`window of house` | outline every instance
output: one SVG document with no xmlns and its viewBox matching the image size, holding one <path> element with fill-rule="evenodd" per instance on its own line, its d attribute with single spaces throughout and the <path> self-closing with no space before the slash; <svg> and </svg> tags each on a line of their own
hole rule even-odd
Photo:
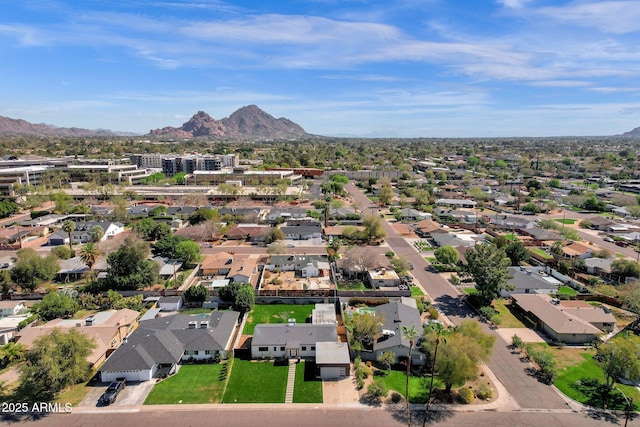
<svg viewBox="0 0 640 427">
<path fill-rule="evenodd" d="M 205 350 L 205 355 L 210 355 L 211 353 L 211 351 L 209 350 Z"/>
<path fill-rule="evenodd" d="M 268 351 L 268 347 L 260 347 L 257 349 L 261 352 L 265 352 Z"/>
<path fill-rule="evenodd" d="M 316 347 L 315 346 L 311 346 L 311 351 L 315 351 L 316 349 Z"/>
<path fill-rule="evenodd" d="M 285 351 L 285 347 L 280 347 L 280 351 Z"/>
<path fill-rule="evenodd" d="M 303 346 L 301 347 L 302 351 L 306 351 L 307 349 L 307 347 L 305 346 Z"/>
</svg>

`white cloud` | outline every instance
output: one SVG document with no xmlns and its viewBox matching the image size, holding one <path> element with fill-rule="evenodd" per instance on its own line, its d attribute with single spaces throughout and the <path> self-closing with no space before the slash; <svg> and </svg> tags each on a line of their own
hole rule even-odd
<svg viewBox="0 0 640 427">
<path fill-rule="evenodd" d="M 634 0 L 629 1 L 598 1 L 582 2 L 574 1 L 566 6 L 546 7 L 535 10 L 535 13 L 542 16 L 546 19 L 571 24 L 580 27 L 596 28 L 604 33 L 619 34 L 624 34 L 634 32 L 640 30 L 640 2 Z"/>
</svg>

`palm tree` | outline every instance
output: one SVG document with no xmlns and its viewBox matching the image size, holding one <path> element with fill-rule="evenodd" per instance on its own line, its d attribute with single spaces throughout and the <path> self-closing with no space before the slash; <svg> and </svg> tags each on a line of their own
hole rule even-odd
<svg viewBox="0 0 640 427">
<path fill-rule="evenodd" d="M 406 406 L 408 421 L 408 426 L 411 427 L 411 415 L 409 399 L 409 383 L 411 363 L 412 354 L 412 350 L 414 345 L 414 339 L 417 334 L 417 330 L 414 324 L 410 328 L 406 326 L 402 326 L 403 336 L 405 339 L 409 340 L 409 350 L 407 363 L 406 380 L 406 391 L 405 389 Z"/>
<path fill-rule="evenodd" d="M 71 233 L 76 230 L 76 223 L 70 220 L 65 220 L 62 225 L 62 230 L 68 233 L 69 241 L 69 247 L 72 253 L 73 253 L 72 242 Z"/>
<path fill-rule="evenodd" d="M 92 242 L 89 242 L 82 246 L 80 250 L 80 259 L 89 267 L 91 272 L 93 266 L 97 262 L 98 258 L 102 255 L 102 252 L 96 244 Z"/>
<path fill-rule="evenodd" d="M 95 225 L 91 227 L 90 232 L 92 242 L 98 242 L 104 237 L 105 231 L 100 225 Z"/>
<path fill-rule="evenodd" d="M 429 390 L 425 410 L 425 416 L 423 422 L 423 427 L 425 427 L 428 420 L 434 380 L 436 365 L 437 355 L 439 344 L 442 342 L 446 343 L 446 334 L 450 331 L 441 323 L 432 322 L 428 327 L 430 332 L 435 335 L 435 346 L 432 363 L 431 370 L 431 374 Z"/>
</svg>

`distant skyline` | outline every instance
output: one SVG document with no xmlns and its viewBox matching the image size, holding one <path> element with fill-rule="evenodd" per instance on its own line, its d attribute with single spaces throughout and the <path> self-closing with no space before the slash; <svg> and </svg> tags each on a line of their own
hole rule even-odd
<svg viewBox="0 0 640 427">
<path fill-rule="evenodd" d="M 313 134 L 333 136 L 386 137 L 449 137 L 590 136 L 619 134 L 640 126 L 640 1 L 574 0 L 326 0 L 232 1 L 210 0 L 95 0 L 84 2 L 57 0 L 1 1 L 0 28 L 0 116 L 59 126 L 143 133 L 166 126 L 180 126 L 200 109 L 219 120 L 245 105 L 254 104 L 275 117 L 286 117 Z"/>
</svg>

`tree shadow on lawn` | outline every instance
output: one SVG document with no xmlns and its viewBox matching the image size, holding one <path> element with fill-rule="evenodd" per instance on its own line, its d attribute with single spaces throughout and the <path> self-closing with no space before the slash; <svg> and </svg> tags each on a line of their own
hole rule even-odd
<svg viewBox="0 0 640 427">
<path fill-rule="evenodd" d="M 623 395 L 619 392 L 615 390 L 611 390 L 606 384 L 600 382 L 594 378 L 585 378 L 571 385 L 571 387 L 584 395 L 587 399 L 584 403 L 594 408 L 601 408 L 611 410 L 623 411 L 628 408 L 626 401 Z"/>
</svg>

